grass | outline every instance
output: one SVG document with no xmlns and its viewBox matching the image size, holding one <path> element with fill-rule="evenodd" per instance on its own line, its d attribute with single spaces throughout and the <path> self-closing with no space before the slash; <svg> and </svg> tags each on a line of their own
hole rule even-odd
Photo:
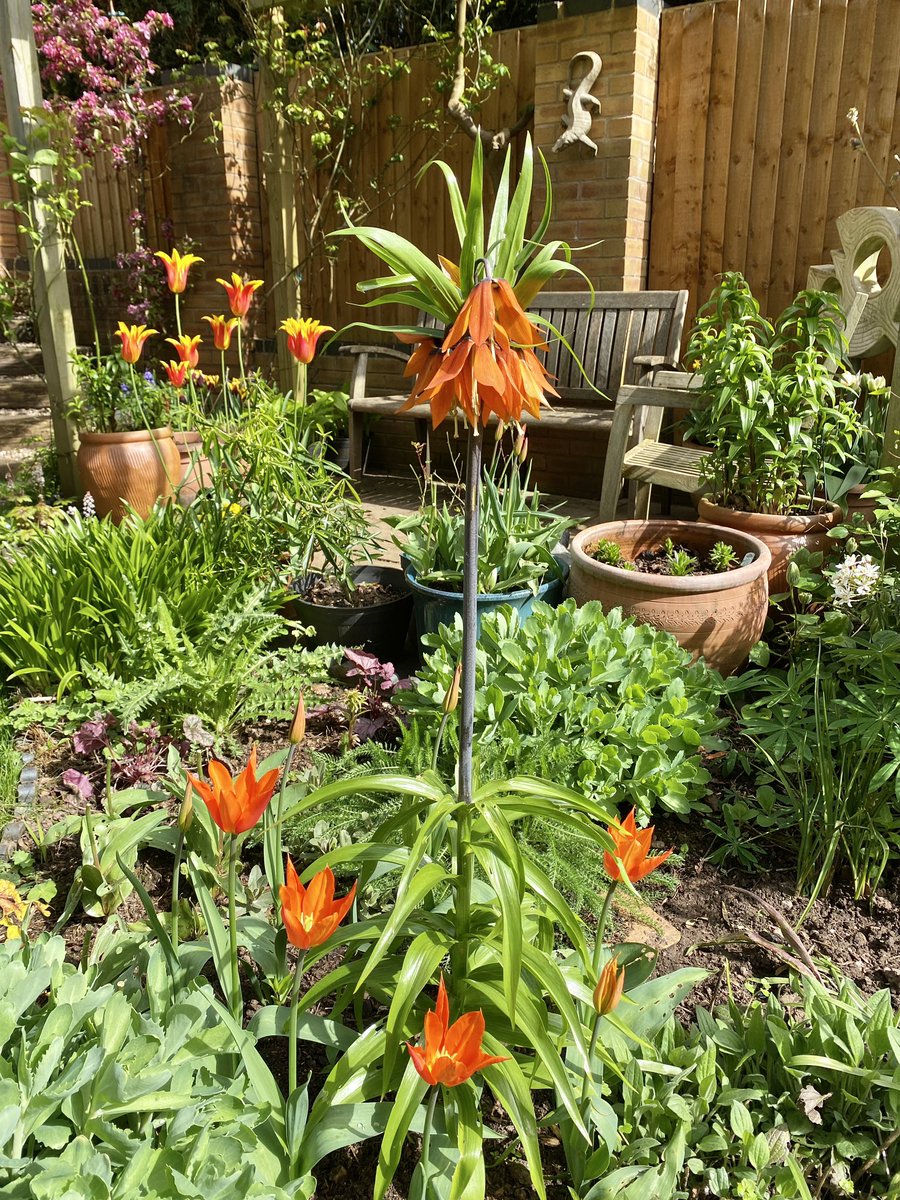
<svg viewBox="0 0 900 1200">
<path fill-rule="evenodd" d="M 17 795 L 17 788 L 21 764 L 20 757 L 13 744 L 13 732 L 5 717 L 5 713 L 0 712 L 0 829 L 11 818 Z"/>
</svg>

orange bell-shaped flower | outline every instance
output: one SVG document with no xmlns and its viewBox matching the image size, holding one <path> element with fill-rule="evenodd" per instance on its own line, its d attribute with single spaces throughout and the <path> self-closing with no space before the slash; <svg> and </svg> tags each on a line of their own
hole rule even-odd
<svg viewBox="0 0 900 1200">
<path fill-rule="evenodd" d="M 209 786 L 188 773 L 189 781 L 206 805 L 216 825 L 225 832 L 235 835 L 246 832 L 256 824 L 271 799 L 278 781 L 279 771 L 274 769 L 267 772 L 258 780 L 256 775 L 257 753 L 254 745 L 245 769 L 233 778 L 224 765 L 214 760 L 210 762 L 208 769 L 210 780 Z"/>
<path fill-rule="evenodd" d="M 121 357 L 127 363 L 134 364 L 140 359 L 145 343 L 150 337 L 159 331 L 153 329 L 149 329 L 144 325 L 127 325 L 120 320 L 115 334 L 121 339 Z"/>
<path fill-rule="evenodd" d="M 188 270 L 195 263 L 203 262 L 204 260 L 198 256 L 189 253 L 182 255 L 177 249 L 173 249 L 171 255 L 161 251 L 155 252 L 155 256 L 163 262 L 166 272 L 169 290 L 175 294 L 180 294 L 186 291 Z"/>
<path fill-rule="evenodd" d="M 332 870 L 327 867 L 313 877 L 307 888 L 301 883 L 291 860 L 288 855 L 286 870 L 286 883 L 279 888 L 283 923 L 289 940 L 293 946 L 304 951 L 322 944 L 330 938 L 350 909 L 356 893 L 356 881 L 347 895 L 335 900 L 335 879 Z"/>
<path fill-rule="evenodd" d="M 424 1016 L 424 1048 L 406 1043 L 415 1068 L 424 1081 L 432 1086 L 442 1084 L 448 1087 L 458 1086 L 484 1067 L 507 1060 L 506 1056 L 492 1056 L 482 1053 L 481 1044 L 485 1029 L 484 1017 L 480 1011 L 463 1014 L 450 1027 L 449 1022 L 449 1003 L 443 976 L 441 976 L 436 1007 Z"/>
<path fill-rule="evenodd" d="M 608 831 L 615 844 L 615 856 L 607 850 L 604 854 L 604 866 L 611 879 L 618 881 L 623 878 L 616 856 L 620 860 L 626 876 L 632 884 L 647 876 L 665 861 L 673 851 L 671 849 L 659 855 L 650 856 L 649 852 L 652 842 L 654 827 L 638 830 L 635 823 L 635 811 L 634 807 L 621 824 L 608 826 Z"/>
</svg>

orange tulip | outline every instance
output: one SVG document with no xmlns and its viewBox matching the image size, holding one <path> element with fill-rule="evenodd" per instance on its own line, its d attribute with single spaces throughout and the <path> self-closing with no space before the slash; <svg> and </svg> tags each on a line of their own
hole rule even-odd
<svg viewBox="0 0 900 1200">
<path fill-rule="evenodd" d="M 461 407 L 468 422 L 485 424 L 492 413 L 504 424 L 520 421 L 523 409 L 538 419 L 547 392 L 558 395 L 549 383 L 549 376 L 533 350 L 546 346 L 544 336 L 529 319 L 506 280 L 484 280 L 475 285 L 439 348 L 433 339 L 400 335 L 401 340 L 419 344 L 407 363 L 405 374 L 417 376 L 410 398 L 401 408 L 401 412 L 427 401 L 431 406 L 433 426 L 437 427 L 456 405 Z"/>
<path fill-rule="evenodd" d="M 133 325 L 127 326 L 124 322 L 119 321 L 116 333 L 121 339 L 121 357 L 127 363 L 134 364 L 140 359 L 146 340 L 158 332 L 154 329 L 149 329 L 144 325 Z"/>
<path fill-rule="evenodd" d="M 440 981 L 436 1009 L 425 1014 L 423 1049 L 407 1042 L 410 1056 L 419 1075 L 431 1086 L 442 1084 L 448 1087 L 454 1087 L 466 1081 L 476 1072 L 490 1065 L 507 1060 L 506 1056 L 486 1056 L 480 1048 L 485 1028 L 484 1017 L 480 1011 L 463 1014 L 449 1027 L 449 1004 L 443 976 Z"/>
<path fill-rule="evenodd" d="M 161 260 L 165 267 L 169 289 L 172 293 L 179 294 L 186 290 L 188 270 L 195 263 L 203 262 L 203 259 L 190 253 L 182 255 L 177 249 L 173 249 L 171 256 L 163 251 L 155 252 L 155 256 Z"/>
<path fill-rule="evenodd" d="M 175 348 L 180 360 L 186 363 L 194 370 L 199 364 L 199 352 L 197 348 L 202 341 L 200 334 L 192 336 L 183 333 L 179 338 L 169 338 L 165 340 Z"/>
<path fill-rule="evenodd" d="M 185 387 L 190 370 L 190 365 L 185 359 L 177 362 L 171 361 L 163 364 L 164 369 L 172 386 L 179 389 Z"/>
<path fill-rule="evenodd" d="M 593 994 L 593 1003 L 596 1013 L 604 1016 L 613 1011 L 618 1005 L 624 992 L 625 974 L 625 968 L 618 970 L 617 956 L 613 956 L 605 965 L 601 972 Z"/>
<path fill-rule="evenodd" d="M 219 316 L 205 316 L 201 318 L 210 324 L 213 334 L 213 341 L 215 349 L 226 352 L 229 348 L 232 334 L 235 328 L 241 322 L 238 317 L 225 318 L 223 314 Z"/>
<path fill-rule="evenodd" d="M 322 944 L 332 936 L 351 907 L 356 891 L 356 881 L 347 895 L 340 899 L 334 898 L 335 880 L 332 871 L 327 867 L 316 875 L 307 888 L 301 883 L 291 860 L 288 855 L 286 873 L 286 883 L 279 888 L 282 911 L 282 918 L 288 938 L 292 945 L 304 951 Z"/>
<path fill-rule="evenodd" d="M 208 768 L 211 784 L 206 784 L 188 773 L 188 778 L 194 789 L 203 800 L 216 824 L 225 832 L 236 835 L 245 832 L 256 824 L 273 795 L 279 776 L 278 770 L 269 770 L 258 780 L 256 776 L 257 754 L 254 746 L 245 769 L 233 778 L 223 764 L 215 760 L 210 763 Z"/>
<path fill-rule="evenodd" d="M 318 340 L 325 331 L 333 331 L 333 327 L 322 324 L 317 320 L 307 319 L 288 318 L 283 321 L 280 328 L 288 334 L 288 346 L 291 353 L 300 363 L 309 364 L 315 356 Z"/>
<path fill-rule="evenodd" d="M 240 318 L 247 314 L 255 291 L 264 284 L 262 280 L 243 281 L 240 275 L 232 272 L 231 283 L 218 277 L 217 282 L 223 286 L 228 296 L 231 311 L 234 316 Z"/>
<path fill-rule="evenodd" d="M 608 831 L 615 844 L 615 854 L 621 861 L 625 874 L 632 884 L 647 876 L 666 860 L 672 852 L 671 849 L 659 855 L 647 856 L 652 843 L 654 826 L 639 831 L 635 824 L 635 812 L 633 808 L 621 824 L 608 826 Z M 621 870 L 613 854 L 608 851 L 604 853 L 604 866 L 611 879 L 617 881 L 622 879 Z"/>
</svg>

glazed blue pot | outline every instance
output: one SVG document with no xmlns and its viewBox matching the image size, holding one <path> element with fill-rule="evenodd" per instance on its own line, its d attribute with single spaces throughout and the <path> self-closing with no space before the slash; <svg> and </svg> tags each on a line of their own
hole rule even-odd
<svg viewBox="0 0 900 1200">
<path fill-rule="evenodd" d="M 419 638 L 428 633 L 435 633 L 442 624 L 452 625 L 457 613 L 462 614 L 463 602 L 463 593 L 449 592 L 418 583 L 414 567 L 408 565 L 405 572 L 405 577 L 413 596 L 413 606 L 417 631 Z M 479 595 L 476 599 L 478 630 L 480 636 L 482 618 L 507 604 L 518 611 L 523 619 L 529 615 L 536 599 L 555 607 L 563 601 L 568 573 L 568 564 L 560 557 L 554 556 L 563 569 L 563 577 L 546 580 L 535 593 L 528 589 L 505 593 Z"/>
</svg>

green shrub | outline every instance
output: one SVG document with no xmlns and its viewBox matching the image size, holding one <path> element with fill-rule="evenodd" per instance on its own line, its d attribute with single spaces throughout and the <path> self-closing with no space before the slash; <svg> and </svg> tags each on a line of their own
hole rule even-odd
<svg viewBox="0 0 900 1200">
<path fill-rule="evenodd" d="M 602 1097 L 597 1100 L 605 1141 L 593 1163 L 593 1186 L 585 1183 L 582 1200 L 610 1200 L 614 1197 L 682 1197 L 707 1195 L 737 1200 L 808 1200 L 812 1197 L 898 1197 L 900 1161 L 900 1016 L 887 989 L 867 998 L 845 979 L 835 991 L 808 978 L 794 978 L 789 989 L 762 995 L 744 1008 L 732 1001 L 714 1015 L 698 1009 L 695 1023 L 686 1028 L 672 1016 L 657 1033 L 648 1033 L 646 1013 L 632 1019 L 630 1006 L 623 1005 L 616 1015 L 645 1039 L 636 1054 L 634 1041 L 607 1027 L 602 1039 L 618 1070 L 605 1072 Z"/>
<path fill-rule="evenodd" d="M 618 609 L 606 615 L 595 601 L 579 608 L 570 600 L 555 609 L 538 602 L 524 622 L 510 608 L 485 618 L 477 652 L 476 745 L 483 777 L 498 777 L 512 773 L 547 777 L 583 792 L 596 801 L 633 805 L 646 816 L 660 807 L 684 814 L 700 806 L 708 777 L 697 750 L 712 743 L 719 724 L 715 711 L 721 680 L 702 664 L 693 664 L 671 635 L 624 618 Z M 461 624 L 426 639 L 435 651 L 427 657 L 407 706 L 416 716 L 418 738 L 437 731 L 442 704 L 461 653 Z M 441 760 L 449 767 L 456 752 L 454 729 L 446 738 Z"/>
</svg>

